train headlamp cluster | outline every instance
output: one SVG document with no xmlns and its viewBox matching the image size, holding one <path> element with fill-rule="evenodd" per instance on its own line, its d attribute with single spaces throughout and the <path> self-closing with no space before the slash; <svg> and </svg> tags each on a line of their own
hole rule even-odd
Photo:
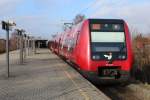
<svg viewBox="0 0 150 100">
<path fill-rule="evenodd" d="M 126 55 L 125 54 L 121 54 L 117 56 L 119 60 L 120 59 L 122 60 L 126 59 Z M 101 58 L 101 56 L 99 55 L 93 55 L 92 58 L 94 60 L 100 60 Z"/>
<path fill-rule="evenodd" d="M 126 57 L 126 55 L 124 54 L 120 55 L 117 57 L 120 59 L 125 59 Z"/>
<path fill-rule="evenodd" d="M 95 60 L 99 60 L 101 58 L 100 55 L 94 55 L 91 57 Z"/>
</svg>

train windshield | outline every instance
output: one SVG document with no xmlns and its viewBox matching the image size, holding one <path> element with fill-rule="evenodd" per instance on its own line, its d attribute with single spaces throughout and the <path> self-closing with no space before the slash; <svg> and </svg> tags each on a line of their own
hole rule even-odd
<svg viewBox="0 0 150 100">
<path fill-rule="evenodd" d="M 125 37 L 124 32 L 91 32 L 91 41 L 94 42 L 107 42 L 105 43 L 110 42 L 125 42 Z"/>
<path fill-rule="evenodd" d="M 118 33 L 114 32 L 91 32 L 91 40 L 94 53 L 95 52 L 111 51 L 114 52 L 120 51 L 120 46 L 122 47 L 125 43 L 125 36 L 124 32 L 116 32 Z"/>
<path fill-rule="evenodd" d="M 126 54 L 126 50 L 125 37 L 124 27 L 123 23 L 95 23 L 97 24 L 93 23 L 95 24 L 90 24 L 91 36 L 91 50 L 93 55 L 97 55 L 97 53 L 100 57 L 100 54 L 105 53 L 103 55 L 108 53 L 109 52 L 113 53 L 113 55 L 117 56 L 114 58 L 119 58 L 117 57 L 121 54 L 125 55 Z M 99 54 L 99 52 L 100 52 L 102 53 Z M 100 58 L 99 56 L 98 58 Z"/>
</svg>

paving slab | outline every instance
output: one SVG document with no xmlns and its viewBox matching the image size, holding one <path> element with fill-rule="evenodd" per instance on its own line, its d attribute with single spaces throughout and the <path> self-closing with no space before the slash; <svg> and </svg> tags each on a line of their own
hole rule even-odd
<svg viewBox="0 0 150 100">
<path fill-rule="evenodd" d="M 5 54 L 0 55 L 0 100 L 111 100 L 106 96 L 88 81 L 82 77 L 79 73 L 70 66 L 60 59 L 60 58 L 53 54 L 47 49 L 42 49 L 37 51 L 38 53 L 34 55 L 30 56 L 28 56 L 23 65 L 19 65 L 19 51 L 17 51 L 11 52 L 10 57 L 10 78 L 7 78 L 6 75 Z"/>
</svg>

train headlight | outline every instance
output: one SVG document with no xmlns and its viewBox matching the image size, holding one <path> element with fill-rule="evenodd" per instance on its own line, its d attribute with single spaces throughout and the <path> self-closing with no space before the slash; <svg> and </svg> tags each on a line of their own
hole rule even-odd
<svg viewBox="0 0 150 100">
<path fill-rule="evenodd" d="M 100 56 L 98 55 L 94 55 L 91 57 L 95 60 L 99 60 L 100 58 Z"/>
<path fill-rule="evenodd" d="M 119 55 L 118 58 L 121 59 L 125 59 L 126 57 L 126 55 Z"/>
</svg>

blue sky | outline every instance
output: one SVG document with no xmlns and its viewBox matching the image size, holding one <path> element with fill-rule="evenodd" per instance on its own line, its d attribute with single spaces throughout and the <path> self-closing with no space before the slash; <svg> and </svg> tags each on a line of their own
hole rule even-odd
<svg viewBox="0 0 150 100">
<path fill-rule="evenodd" d="M 36 36 L 40 36 L 48 39 L 52 36 L 51 35 L 62 31 L 62 23 L 65 21 L 70 21 L 74 18 L 76 14 L 80 13 L 85 14 L 87 18 L 121 18 L 125 20 L 126 20 L 129 25 L 131 30 L 136 30 L 143 33 L 147 33 L 150 32 L 150 15 L 149 11 L 150 7 L 150 1 L 148 0 L 0 0 L 0 20 L 6 20 L 10 19 L 15 21 L 17 25 L 17 27 L 25 29 L 26 31 L 32 35 Z M 5 32 L 0 29 L 0 37 L 4 37 L 5 33 Z"/>
</svg>

